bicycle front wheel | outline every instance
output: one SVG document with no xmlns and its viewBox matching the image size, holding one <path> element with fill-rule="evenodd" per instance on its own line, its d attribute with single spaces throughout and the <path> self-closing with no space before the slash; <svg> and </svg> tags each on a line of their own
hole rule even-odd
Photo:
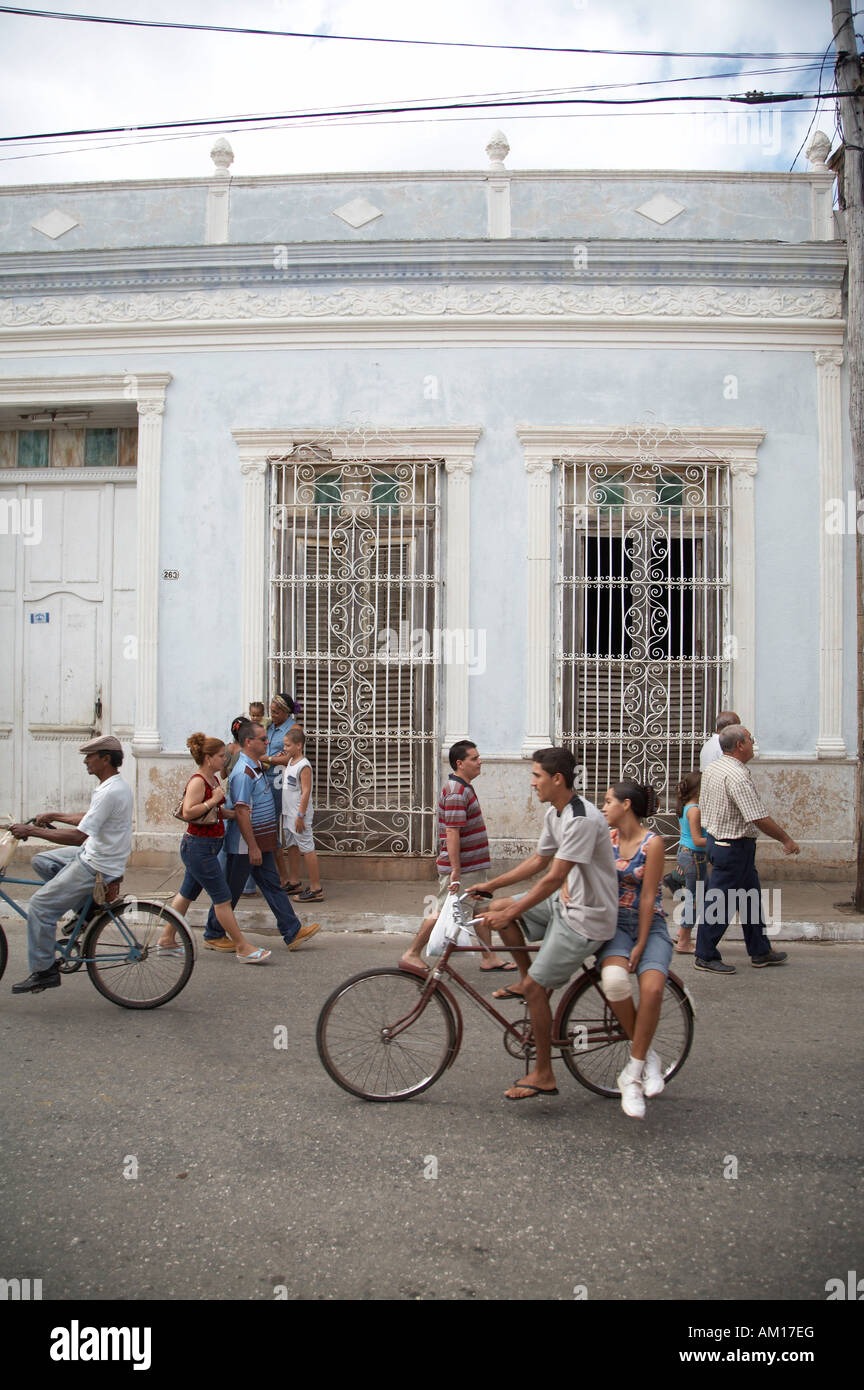
<svg viewBox="0 0 864 1390">
<path fill-rule="evenodd" d="M 629 1042 L 599 985 L 587 975 L 576 989 L 563 1015 L 560 1036 L 567 1043 L 561 1047 L 561 1054 L 570 1071 L 583 1086 L 605 1097 L 618 1097 L 617 1077 L 629 1060 Z M 694 1028 L 692 1007 L 686 992 L 678 982 L 667 977 L 659 1022 L 651 1046 L 660 1056 L 664 1078 L 667 1082 L 680 1070 L 691 1048 Z"/>
<path fill-rule="evenodd" d="M 97 917 L 87 935 L 84 947 L 87 971 L 94 986 L 105 998 L 122 1007 L 133 1009 L 151 1009 L 170 1001 L 184 988 L 191 975 L 194 963 L 194 949 L 192 939 L 182 918 L 166 905 L 131 898 L 107 908 Z M 170 928 L 177 942 L 174 949 L 163 949 L 158 946 L 159 940 Z"/>
<path fill-rule="evenodd" d="M 8 957 L 8 945 L 6 935 L 1 925 L 0 928 L 0 979 L 4 975 Z"/>
<path fill-rule="evenodd" d="M 316 1039 L 320 1059 L 331 1078 L 348 1093 L 369 1101 L 401 1101 L 420 1094 L 439 1078 L 456 1054 L 456 1027 L 451 1007 L 437 991 L 430 994 L 417 1017 L 402 1031 L 393 1032 L 417 1007 L 426 982 L 422 978 L 392 967 L 367 971 L 341 984 L 326 1001 L 318 1020 Z"/>
</svg>

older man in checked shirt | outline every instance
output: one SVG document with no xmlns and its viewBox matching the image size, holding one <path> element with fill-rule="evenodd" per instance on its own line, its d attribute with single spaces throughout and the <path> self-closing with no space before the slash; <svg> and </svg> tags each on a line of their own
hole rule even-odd
<svg viewBox="0 0 864 1390">
<path fill-rule="evenodd" d="M 799 847 L 777 823 L 767 815 L 746 765 L 754 756 L 753 736 L 742 725 L 731 725 L 719 734 L 722 756 L 709 764 L 702 773 L 699 807 L 712 874 L 703 922 L 698 928 L 694 968 L 725 975 L 735 973 L 735 967 L 723 962 L 717 947 L 728 925 L 730 900 L 738 910 L 748 954 L 754 967 L 781 965 L 788 959 L 785 952 L 773 951 L 766 936 L 761 907 L 761 886 L 755 866 L 755 848 L 758 829 L 780 843 L 785 855 L 799 854 Z"/>
</svg>

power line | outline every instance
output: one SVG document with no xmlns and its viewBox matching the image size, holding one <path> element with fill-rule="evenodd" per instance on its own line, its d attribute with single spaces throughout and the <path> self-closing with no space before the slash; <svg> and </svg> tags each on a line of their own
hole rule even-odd
<svg viewBox="0 0 864 1390">
<path fill-rule="evenodd" d="M 600 83 L 543 89 L 499 91 L 488 93 L 473 93 L 453 95 L 452 100 L 479 106 L 485 102 L 499 101 L 513 104 L 526 98 L 548 99 L 548 104 L 582 93 L 624 90 L 661 85 L 677 84 L 688 80 L 699 81 L 764 75 L 769 69 L 740 69 L 735 71 L 675 78 L 626 82 Z M 444 97 L 431 96 L 400 99 L 394 97 L 391 109 L 396 112 L 425 109 L 417 103 L 428 102 L 430 109 L 438 109 L 434 104 L 444 102 Z M 230 118 L 219 118 L 207 123 L 214 125 L 223 123 L 223 119 L 240 121 L 294 119 L 289 113 L 242 113 Z M 7 137 L 18 141 L 40 143 L 46 140 L 62 139 L 69 135 L 74 138 L 79 132 L 64 132 L 55 134 Z M 118 133 L 124 134 L 130 131 L 164 128 L 158 123 L 139 123 L 118 128 Z M 347 104 L 339 109 L 338 116 L 364 113 L 363 102 Z M 314 119 L 319 113 L 326 116 L 330 113 L 322 106 L 297 115 L 301 118 Z M 109 130 L 90 132 L 96 135 L 115 133 Z M 796 66 L 782 71 L 807 71 Z M 691 99 L 700 100 L 706 93 Z"/>
<path fill-rule="evenodd" d="M 785 51 L 778 53 L 760 52 L 637 50 L 627 50 L 511 44 L 501 44 L 318 33 L 299 31 L 285 31 L 261 28 L 197 24 L 175 21 L 161 21 L 68 13 L 0 5 L 0 13 L 59 20 L 184 31 L 222 33 L 249 36 L 281 37 L 310 40 L 389 44 L 409 46 L 479 49 L 504 51 L 639 57 L 751 59 L 806 59 L 819 62 L 820 52 Z"/>
<path fill-rule="evenodd" d="M 790 172 L 793 170 L 800 154 L 803 149 L 817 118 L 819 110 L 819 102 L 817 104 L 807 130 L 797 151 L 790 167 Z M 820 65 L 817 85 L 821 91 L 822 74 L 827 56 L 835 40 L 832 38 L 825 50 Z M 834 85 L 836 89 L 836 78 Z"/>
<path fill-rule="evenodd" d="M 703 93 L 690 96 L 665 96 L 630 98 L 569 97 L 487 100 L 477 102 L 455 101 L 403 106 L 388 106 L 274 114 L 159 122 L 110 127 L 87 128 L 0 137 L 0 144 L 11 144 L 45 139 L 76 138 L 93 135 L 121 134 L 133 130 L 144 131 L 219 127 L 230 123 L 238 127 L 254 122 L 272 122 L 290 119 L 299 121 L 329 116 L 402 114 L 409 112 L 498 109 L 503 108 L 517 109 L 532 106 L 570 106 L 574 105 L 611 106 L 630 106 L 701 101 L 723 103 L 731 102 L 752 106 L 820 98 L 827 94 L 817 93 L 753 93 L 726 96 Z"/>
<path fill-rule="evenodd" d="M 249 125 L 242 127 L 224 126 L 225 133 L 278 133 L 284 131 L 302 129 L 330 130 L 346 127 L 382 127 L 408 125 L 437 125 L 451 123 L 476 123 L 486 118 L 480 115 L 450 116 L 435 119 L 426 117 L 388 121 L 376 119 L 344 119 L 340 117 L 324 117 L 297 125 L 291 117 L 285 117 L 281 123 L 263 126 Z M 155 144 L 207 138 L 208 131 L 201 131 L 188 134 L 180 133 L 141 138 L 131 132 L 126 140 L 122 138 L 105 143 L 31 151 L 14 155 L 0 155 L 0 163 L 18 162 L 23 160 L 58 157 L 68 154 L 87 154 L 104 150 L 119 151 Z M 636 118 L 643 120 L 652 118 L 673 119 L 714 116 L 715 111 L 685 111 L 678 109 L 670 112 L 621 111 L 611 116 L 613 120 Z M 508 122 L 553 119 L 558 120 L 603 118 L 608 121 L 611 117 L 605 112 L 584 112 L 580 111 L 548 116 L 537 113 L 514 114 L 508 117 Z M 786 108 L 792 114 L 808 115 L 810 107 Z M 814 110 L 818 113 L 818 101 Z"/>
</svg>

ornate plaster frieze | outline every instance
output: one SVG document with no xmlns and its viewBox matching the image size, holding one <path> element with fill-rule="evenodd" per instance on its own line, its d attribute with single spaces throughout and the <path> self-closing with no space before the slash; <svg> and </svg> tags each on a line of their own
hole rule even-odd
<svg viewBox="0 0 864 1390">
<path fill-rule="evenodd" d="M 453 285 L 434 287 L 406 286 L 354 286 L 318 292 L 287 287 L 261 292 L 243 289 L 169 294 L 144 293 L 121 297 L 94 295 L 5 300 L 0 306 L 0 328 L 80 328 L 85 326 L 321 319 L 536 318 L 633 318 L 834 320 L 841 317 L 840 293 L 823 289 L 733 288 L 717 286 L 637 286 L 503 285 L 492 287 Z"/>
</svg>

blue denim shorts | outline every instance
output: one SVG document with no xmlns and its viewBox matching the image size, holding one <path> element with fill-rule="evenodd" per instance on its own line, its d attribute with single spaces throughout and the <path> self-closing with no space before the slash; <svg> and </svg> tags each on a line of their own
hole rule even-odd
<svg viewBox="0 0 864 1390">
<path fill-rule="evenodd" d="M 181 896 L 189 901 L 195 901 L 203 889 L 215 905 L 231 901 L 231 892 L 218 858 L 223 846 L 223 837 L 213 838 L 185 834 L 181 840 L 180 853 L 186 872 L 179 892 Z"/>
<path fill-rule="evenodd" d="M 673 942 L 669 935 L 665 918 L 657 913 L 653 919 L 645 947 L 636 968 L 637 976 L 647 970 L 659 970 L 664 976 L 668 974 L 674 948 Z M 619 907 L 616 933 L 610 941 L 604 943 L 596 956 L 599 964 L 612 955 L 628 959 L 638 937 L 638 909 Z"/>
</svg>

